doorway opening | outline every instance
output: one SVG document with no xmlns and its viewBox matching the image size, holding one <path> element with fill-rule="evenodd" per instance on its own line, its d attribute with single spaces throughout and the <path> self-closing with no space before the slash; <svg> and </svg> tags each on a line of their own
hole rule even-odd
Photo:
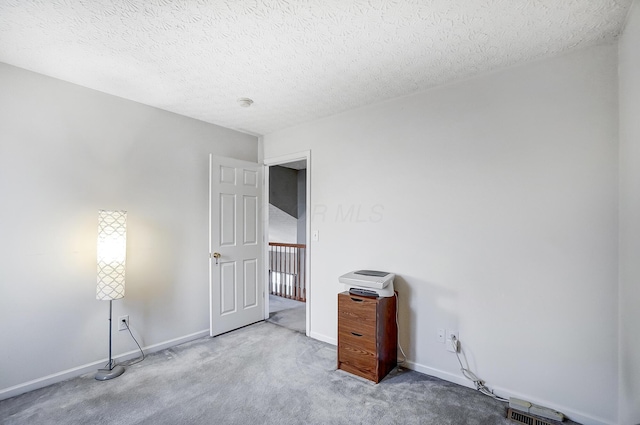
<svg viewBox="0 0 640 425">
<path fill-rule="evenodd" d="M 295 159 L 282 159 L 271 162 L 265 161 L 267 168 L 265 175 L 266 190 L 265 195 L 268 212 L 265 232 L 268 236 L 268 249 L 265 257 L 267 269 L 265 284 L 265 300 L 266 320 L 277 325 L 308 335 L 309 331 L 309 299 L 310 291 L 309 272 L 308 225 L 307 221 L 308 199 L 308 154 L 301 158 Z"/>
</svg>

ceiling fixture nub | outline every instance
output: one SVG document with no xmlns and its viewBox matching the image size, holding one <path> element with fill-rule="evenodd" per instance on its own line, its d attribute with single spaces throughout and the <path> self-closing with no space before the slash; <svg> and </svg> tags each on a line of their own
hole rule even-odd
<svg viewBox="0 0 640 425">
<path fill-rule="evenodd" d="M 237 100 L 240 106 L 244 108 L 248 108 L 249 107 L 254 103 L 252 99 L 248 98 L 238 98 Z"/>
</svg>

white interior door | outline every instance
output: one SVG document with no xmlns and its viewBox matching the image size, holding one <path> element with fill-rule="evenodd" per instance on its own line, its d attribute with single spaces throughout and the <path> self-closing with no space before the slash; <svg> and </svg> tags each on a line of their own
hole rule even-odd
<svg viewBox="0 0 640 425">
<path fill-rule="evenodd" d="M 262 268 L 263 254 L 263 223 L 261 214 L 262 204 L 262 168 L 259 164 L 210 155 L 210 313 L 211 317 L 210 332 L 212 337 L 264 319 L 263 272 Z"/>
</svg>

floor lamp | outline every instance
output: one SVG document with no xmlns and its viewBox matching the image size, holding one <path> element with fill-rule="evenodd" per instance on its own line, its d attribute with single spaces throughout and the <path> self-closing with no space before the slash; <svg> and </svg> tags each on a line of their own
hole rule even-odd
<svg viewBox="0 0 640 425">
<path fill-rule="evenodd" d="M 124 297 L 125 289 L 126 238 L 126 211 L 108 211 L 100 210 L 98 216 L 97 268 L 97 282 L 96 299 L 109 301 L 109 362 L 106 368 L 98 370 L 95 379 L 103 381 L 115 378 L 124 373 L 124 367 L 116 365 L 112 357 L 112 301 Z"/>
</svg>

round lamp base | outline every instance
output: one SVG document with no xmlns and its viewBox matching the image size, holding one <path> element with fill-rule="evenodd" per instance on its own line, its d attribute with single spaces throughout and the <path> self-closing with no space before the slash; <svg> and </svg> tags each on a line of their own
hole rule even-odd
<svg viewBox="0 0 640 425">
<path fill-rule="evenodd" d="M 113 369 L 99 369 L 96 375 L 94 379 L 102 381 L 109 380 L 117 377 L 123 374 L 125 370 L 123 366 L 118 365 L 113 367 Z"/>
</svg>

